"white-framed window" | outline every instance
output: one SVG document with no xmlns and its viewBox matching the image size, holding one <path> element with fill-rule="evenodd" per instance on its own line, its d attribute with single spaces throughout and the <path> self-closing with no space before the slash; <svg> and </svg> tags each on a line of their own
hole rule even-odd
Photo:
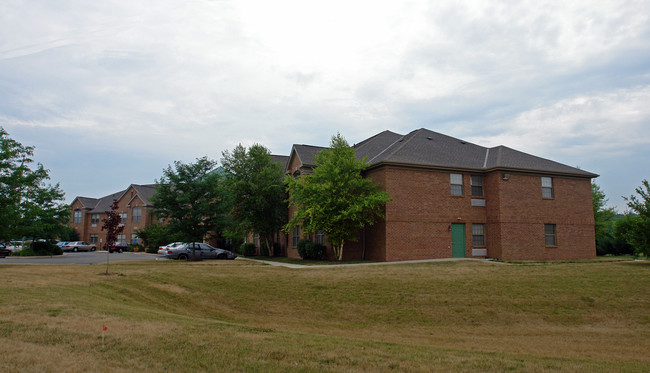
<svg viewBox="0 0 650 373">
<path fill-rule="evenodd" d="M 137 206 L 132 208 L 132 222 L 141 222 L 142 215 L 142 211 L 141 207 Z"/>
<path fill-rule="evenodd" d="M 463 194 L 463 176 L 464 175 L 460 174 L 451 173 L 450 175 L 451 195 L 454 196 L 462 196 Z"/>
<path fill-rule="evenodd" d="M 73 223 L 81 223 L 82 215 L 82 214 L 81 210 L 77 209 L 75 209 L 73 215 Z"/>
<path fill-rule="evenodd" d="M 485 246 L 485 225 L 483 224 L 472 224 L 472 232 L 473 246 L 476 247 L 481 247 Z"/>
<path fill-rule="evenodd" d="M 473 197 L 481 197 L 484 195 L 483 192 L 483 176 L 479 175 L 471 175 L 471 192 Z"/>
<path fill-rule="evenodd" d="M 317 231 L 315 235 L 315 242 L 322 245 L 325 245 L 325 232 L 323 231 Z"/>
<path fill-rule="evenodd" d="M 126 223 L 127 219 L 127 213 L 119 213 L 120 219 L 120 223 L 122 224 Z"/>
<path fill-rule="evenodd" d="M 541 177 L 542 195 L 543 198 L 547 198 L 549 199 L 554 198 L 553 181 L 551 177 Z"/>
<path fill-rule="evenodd" d="M 117 237 L 117 242 L 125 242 L 126 240 L 126 234 L 118 234 Z"/>
<path fill-rule="evenodd" d="M 557 246 L 556 225 L 554 224 L 545 224 L 544 226 L 545 238 L 545 245 L 548 246 Z"/>
<path fill-rule="evenodd" d="M 99 223 L 100 215 L 98 214 L 91 214 L 91 224 L 95 224 Z"/>
<path fill-rule="evenodd" d="M 90 234 L 89 239 L 89 243 L 94 244 L 92 243 L 97 243 L 98 241 L 98 235 L 96 234 Z"/>
<path fill-rule="evenodd" d="M 300 228 L 299 226 L 295 226 L 293 231 L 292 238 L 292 245 L 293 247 L 297 247 L 298 242 L 300 239 Z"/>
</svg>

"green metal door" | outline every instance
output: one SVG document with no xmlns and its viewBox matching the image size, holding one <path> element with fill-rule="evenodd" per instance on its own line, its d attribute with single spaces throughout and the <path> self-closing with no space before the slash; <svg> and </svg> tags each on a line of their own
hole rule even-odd
<svg viewBox="0 0 650 373">
<path fill-rule="evenodd" d="M 457 258 L 465 258 L 465 223 L 455 223 L 451 224 L 452 242 L 452 257 Z"/>
</svg>

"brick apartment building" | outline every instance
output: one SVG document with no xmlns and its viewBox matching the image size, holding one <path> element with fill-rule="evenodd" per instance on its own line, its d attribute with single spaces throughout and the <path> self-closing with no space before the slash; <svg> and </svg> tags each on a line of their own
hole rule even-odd
<svg viewBox="0 0 650 373">
<path fill-rule="evenodd" d="M 366 158 L 370 165 L 364 175 L 378 183 L 393 199 L 385 206 L 385 219 L 359 233 L 358 241 L 344 244 L 343 260 L 365 259 L 381 261 L 393 261 L 456 257 L 479 258 L 487 257 L 508 260 L 550 260 L 594 258 L 596 254 L 591 188 L 591 179 L 599 175 L 501 146 L 488 148 L 420 128 L 406 135 L 384 131 L 354 146 L 359 159 Z M 324 148 L 305 145 L 293 145 L 285 173 L 297 176 L 310 173 L 315 165 L 315 155 Z M 297 227 L 287 240 L 287 256 L 297 258 L 296 242 L 304 235 Z M 324 243 L 325 234 L 321 232 L 310 238 Z M 293 206 L 288 213 L 293 214 Z"/>
<path fill-rule="evenodd" d="M 102 231 L 103 220 L 108 216 L 104 213 L 110 209 L 114 199 L 118 201 L 118 207 L 117 211 L 121 217 L 121 222 L 124 226 L 123 232 L 118 236 L 118 240 L 130 243 L 139 243 L 136 233 L 137 230 L 149 226 L 155 219 L 151 212 L 152 207 L 148 200 L 155 192 L 155 184 L 145 185 L 132 184 L 125 190 L 99 198 L 76 197 L 71 204 L 72 216 L 69 226 L 76 229 L 80 236 L 81 240 L 91 243 L 95 243 L 98 247 L 102 247 L 106 241 L 106 231 Z"/>
</svg>

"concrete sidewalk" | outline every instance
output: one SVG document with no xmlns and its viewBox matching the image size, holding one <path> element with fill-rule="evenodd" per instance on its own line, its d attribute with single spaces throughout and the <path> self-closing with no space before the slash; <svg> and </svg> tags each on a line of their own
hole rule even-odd
<svg viewBox="0 0 650 373">
<path fill-rule="evenodd" d="M 354 263 L 347 263 L 319 265 L 305 265 L 290 263 L 279 262 L 275 261 L 238 257 L 237 260 L 246 260 L 268 265 L 273 266 L 297 269 L 312 268 L 331 268 L 342 267 L 363 266 L 384 265 L 407 264 L 455 261 L 469 261 L 482 262 L 496 264 L 508 264 L 506 263 L 485 259 L 463 258 L 446 258 L 436 259 L 414 260 L 403 261 L 385 262 Z"/>
</svg>

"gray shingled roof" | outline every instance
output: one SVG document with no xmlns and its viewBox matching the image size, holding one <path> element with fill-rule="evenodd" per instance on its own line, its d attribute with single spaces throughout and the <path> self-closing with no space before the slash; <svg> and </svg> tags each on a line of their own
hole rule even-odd
<svg viewBox="0 0 650 373">
<path fill-rule="evenodd" d="M 315 166 L 315 160 L 317 153 L 323 150 L 328 148 L 315 146 L 300 144 L 302 145 L 294 144 L 293 149 L 296 153 L 300 160 L 302 164 L 302 166 L 313 167 Z"/>
<path fill-rule="evenodd" d="M 103 213 L 109 210 L 114 199 L 118 199 L 118 201 L 129 188 L 100 198 L 77 197 L 76 199 L 80 201 L 85 208 L 89 209 L 89 213 Z M 131 186 L 135 189 L 137 194 L 146 206 L 150 205 L 149 199 L 155 194 L 156 184 L 148 184 L 144 185 L 132 184 Z"/>
<path fill-rule="evenodd" d="M 370 147 L 364 142 L 357 145 L 357 156 L 362 157 L 367 154 L 371 167 L 376 167 L 383 164 L 392 164 L 418 166 L 449 169 L 458 169 L 482 171 L 503 170 L 540 172 L 593 178 L 598 175 L 573 167 L 518 151 L 502 146 L 487 148 L 458 139 L 425 129 L 419 129 L 402 137 L 377 154 L 376 147 Z M 384 136 L 381 143 L 387 143 L 395 134 L 385 132 L 376 136 Z"/>
<path fill-rule="evenodd" d="M 271 155 L 272 158 L 274 162 L 279 163 L 281 166 L 283 171 L 286 170 L 289 160 L 290 157 L 289 156 L 281 155 Z"/>
</svg>

